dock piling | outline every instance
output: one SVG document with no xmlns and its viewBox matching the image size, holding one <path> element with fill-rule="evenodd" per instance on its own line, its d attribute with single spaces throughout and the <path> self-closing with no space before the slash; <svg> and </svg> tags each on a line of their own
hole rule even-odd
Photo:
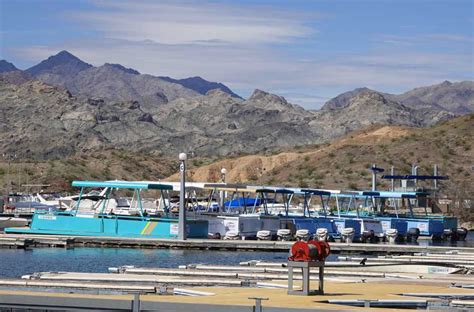
<svg viewBox="0 0 474 312">
<path fill-rule="evenodd" d="M 269 300 L 269 298 L 257 297 L 250 297 L 247 299 L 253 300 L 251 299 L 255 300 L 255 306 L 253 306 L 253 312 L 263 312 L 262 300 Z"/>
</svg>

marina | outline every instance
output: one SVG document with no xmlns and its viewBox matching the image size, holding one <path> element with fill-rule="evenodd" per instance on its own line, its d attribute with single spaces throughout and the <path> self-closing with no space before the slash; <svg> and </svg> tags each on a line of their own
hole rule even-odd
<svg viewBox="0 0 474 312">
<path fill-rule="evenodd" d="M 0 254 L 5 265 L 0 270 L 0 307 L 12 308 L 72 309 L 79 306 L 95 308 L 112 307 L 116 310 L 146 311 L 166 308 L 170 311 L 191 310 L 234 311 L 287 311 L 375 309 L 445 309 L 462 311 L 473 308 L 472 278 L 474 267 L 473 233 L 459 226 L 456 218 L 433 214 L 416 214 L 413 206 L 425 202 L 427 193 L 420 191 L 355 191 L 281 187 L 224 183 L 184 183 L 183 176 L 180 182 L 152 181 L 73 181 L 72 186 L 80 188 L 79 195 L 69 196 L 66 206 L 63 198 L 49 204 L 47 209 L 37 207 L 30 218 L 4 216 L 4 233 L 0 233 Z M 44 293 L 55 300 L 53 304 L 44 299 Z M 408 209 L 404 215 L 398 210 L 399 205 Z M 24 265 L 12 269 L 22 258 Z M 417 292 L 399 291 L 415 287 Z M 149 192 L 154 193 L 155 199 L 150 200 Z"/>
<path fill-rule="evenodd" d="M 183 312 L 438 311 L 474 312 L 474 17 L 474 0 L 346 1 L 111 0 L 0 0 L 0 312 L 104 311 Z"/>
</svg>

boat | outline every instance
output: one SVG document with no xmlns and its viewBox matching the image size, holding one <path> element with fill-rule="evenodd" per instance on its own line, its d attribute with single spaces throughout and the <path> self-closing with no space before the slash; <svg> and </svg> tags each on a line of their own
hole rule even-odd
<svg viewBox="0 0 474 312">
<path fill-rule="evenodd" d="M 53 210 L 58 209 L 56 205 L 44 202 L 42 202 L 40 197 L 38 197 L 38 194 L 28 193 L 10 193 L 7 198 L 6 202 L 4 203 L 3 212 L 9 214 L 20 215 L 26 215 L 34 213 L 37 210 Z"/>
<path fill-rule="evenodd" d="M 259 197 L 259 190 L 252 188 L 248 188 L 243 185 L 231 185 L 233 184 L 220 185 L 206 184 L 204 187 L 208 189 L 212 188 L 224 196 L 229 193 L 231 198 L 227 201 L 221 200 L 224 204 L 220 212 L 206 215 L 210 224 L 210 228 L 214 234 L 219 233 L 219 235 L 225 239 L 259 239 L 258 232 L 264 233 L 268 240 L 275 238 L 280 225 L 280 220 L 279 216 L 273 215 L 262 207 L 263 200 Z M 254 197 L 250 197 L 252 193 Z"/>
<path fill-rule="evenodd" d="M 367 198 L 358 191 L 352 191 L 330 190 L 331 194 L 335 199 L 337 212 L 337 215 L 333 216 L 334 221 L 338 227 L 339 232 L 342 234 L 344 228 L 349 228 L 353 229 L 354 233 L 353 239 L 357 241 L 374 243 L 385 240 L 385 233 L 383 229 L 381 221 L 374 218 L 369 213 L 369 208 L 367 204 Z M 357 205 L 356 201 L 361 199 L 366 201 L 365 206 L 368 210 L 366 212 L 362 211 L 364 209 L 364 205 Z M 345 211 L 343 211 L 344 205 L 345 207 Z"/>
<path fill-rule="evenodd" d="M 0 217 L 0 230 L 3 230 L 4 228 L 13 227 L 25 227 L 28 225 L 29 221 L 27 218 L 9 217 Z"/>
<path fill-rule="evenodd" d="M 415 227 L 419 229 L 420 235 L 427 236 L 431 236 L 434 240 L 444 236 L 446 231 L 456 232 L 460 230 L 465 233 L 461 236 L 465 237 L 466 229 L 458 229 L 458 218 L 451 216 L 446 216 L 434 214 L 429 214 L 427 209 L 428 195 L 429 195 L 438 190 L 437 183 L 441 180 L 445 180 L 450 179 L 446 176 L 438 175 L 438 169 L 436 165 L 435 166 L 433 175 L 418 175 L 416 166 L 412 168 L 412 174 L 406 175 L 395 175 L 393 172 L 389 175 L 383 175 L 381 179 L 388 179 L 392 181 L 392 191 L 395 190 L 395 181 L 399 181 L 400 183 L 399 189 L 403 191 L 411 190 L 416 194 L 416 198 L 408 199 L 407 201 L 409 209 L 407 213 L 400 216 L 400 217 L 408 221 L 408 227 Z M 425 202 L 421 205 L 424 209 L 424 215 L 416 214 L 414 212 L 412 201 L 415 203 Z M 418 181 L 432 181 L 433 185 L 431 188 L 420 188 L 416 185 Z"/>
<path fill-rule="evenodd" d="M 22 228 L 10 227 L 5 229 L 5 233 L 32 234 L 69 235 L 80 236 L 92 236 L 158 238 L 177 238 L 179 227 L 177 218 L 167 217 L 162 218 L 146 216 L 141 203 L 142 190 L 172 190 L 172 186 L 160 183 L 148 183 L 121 181 L 73 181 L 72 186 L 81 188 L 79 196 L 74 209 L 67 211 L 35 211 L 29 228 Z M 117 215 L 104 212 L 108 201 L 113 190 L 133 190 L 140 213 L 140 216 Z M 104 194 L 105 198 L 97 211 L 84 211 L 79 210 L 83 194 L 86 188 L 108 189 Z M 208 221 L 191 219 L 186 222 L 187 238 L 206 238 L 208 234 Z"/>
<path fill-rule="evenodd" d="M 385 231 L 390 228 L 397 230 L 399 234 L 406 236 L 414 232 L 413 229 L 418 229 L 420 236 L 429 236 L 434 239 L 441 238 L 445 227 L 442 220 L 435 217 L 432 217 L 427 214 L 424 216 L 415 215 L 413 212 L 413 208 L 412 201 L 416 201 L 419 196 L 426 196 L 426 192 L 407 192 L 385 191 L 364 191 L 360 194 L 371 198 L 373 203 L 378 208 L 374 208 L 375 218 L 382 222 Z M 381 201 L 386 201 L 391 199 L 395 213 L 389 214 L 384 212 Z M 405 215 L 398 212 L 399 200 L 407 203 L 409 210 L 409 214 Z"/>
<path fill-rule="evenodd" d="M 327 217 L 326 204 L 322 196 L 330 196 L 329 192 L 313 189 L 279 188 L 273 187 L 256 188 L 257 198 L 262 202 L 260 210 L 267 214 L 273 214 L 278 211 L 277 215 L 280 220 L 280 225 L 278 229 L 289 230 L 290 235 L 298 237 L 301 232 L 301 238 L 313 238 L 323 240 L 334 240 L 340 237 L 336 224 L 332 219 Z M 321 215 L 310 208 L 310 204 L 311 200 L 315 195 L 320 197 L 324 213 L 325 214 Z M 292 208 L 291 202 L 295 196 L 303 197 L 297 209 Z M 278 210 L 272 209 L 276 203 L 284 209 Z"/>
</svg>

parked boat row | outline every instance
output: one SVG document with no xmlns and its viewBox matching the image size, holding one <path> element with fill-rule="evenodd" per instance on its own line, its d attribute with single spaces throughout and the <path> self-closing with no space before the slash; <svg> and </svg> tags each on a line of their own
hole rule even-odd
<svg viewBox="0 0 474 312">
<path fill-rule="evenodd" d="M 348 191 L 301 188 L 288 188 L 264 186 L 239 185 L 224 183 L 187 183 L 186 188 L 187 223 L 186 228 L 188 237 L 226 239 L 291 240 L 305 240 L 312 239 L 330 241 L 339 240 L 343 242 L 381 242 L 416 241 L 421 234 L 435 238 L 464 239 L 468 230 L 457 228 L 457 219 L 440 216 L 418 216 L 413 213 L 413 202 L 427 193 L 419 192 Z M 59 200 L 56 209 L 36 210 L 29 228 L 19 228 L 14 225 L 5 229 L 6 233 L 24 233 L 65 235 L 172 238 L 177 237 L 179 231 L 177 218 L 173 209 L 173 192 L 180 192 L 180 184 L 175 182 L 136 181 L 74 181 L 72 185 L 80 188 L 80 194 Z M 409 215 L 383 213 L 388 200 L 408 206 L 411 211 Z M 144 192 L 154 192 L 159 194 L 154 210 L 144 207 Z M 133 191 L 133 198 L 125 199 L 121 194 L 127 191 Z"/>
</svg>

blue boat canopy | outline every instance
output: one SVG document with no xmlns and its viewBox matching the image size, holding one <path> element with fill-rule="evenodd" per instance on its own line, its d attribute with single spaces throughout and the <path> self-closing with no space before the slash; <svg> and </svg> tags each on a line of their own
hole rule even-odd
<svg viewBox="0 0 474 312">
<path fill-rule="evenodd" d="M 377 197 L 381 195 L 380 192 L 374 191 L 363 191 L 361 192 L 362 194 L 360 195 L 365 196 L 372 196 Z"/>
<path fill-rule="evenodd" d="M 325 191 L 317 189 L 302 189 L 300 190 L 302 193 L 316 195 L 327 196 L 331 196 L 331 192 L 327 191 Z"/>
<path fill-rule="evenodd" d="M 73 181 L 71 186 L 80 187 L 105 188 L 130 189 L 144 189 L 165 190 L 171 190 L 173 189 L 172 185 L 156 183 L 131 182 L 128 181 Z"/>
<path fill-rule="evenodd" d="M 224 204 L 225 207 L 232 208 L 238 208 L 255 206 L 260 206 L 261 202 L 261 199 L 251 198 L 247 198 L 239 197 L 241 198 L 234 199 L 230 201 L 226 201 Z"/>
</svg>

